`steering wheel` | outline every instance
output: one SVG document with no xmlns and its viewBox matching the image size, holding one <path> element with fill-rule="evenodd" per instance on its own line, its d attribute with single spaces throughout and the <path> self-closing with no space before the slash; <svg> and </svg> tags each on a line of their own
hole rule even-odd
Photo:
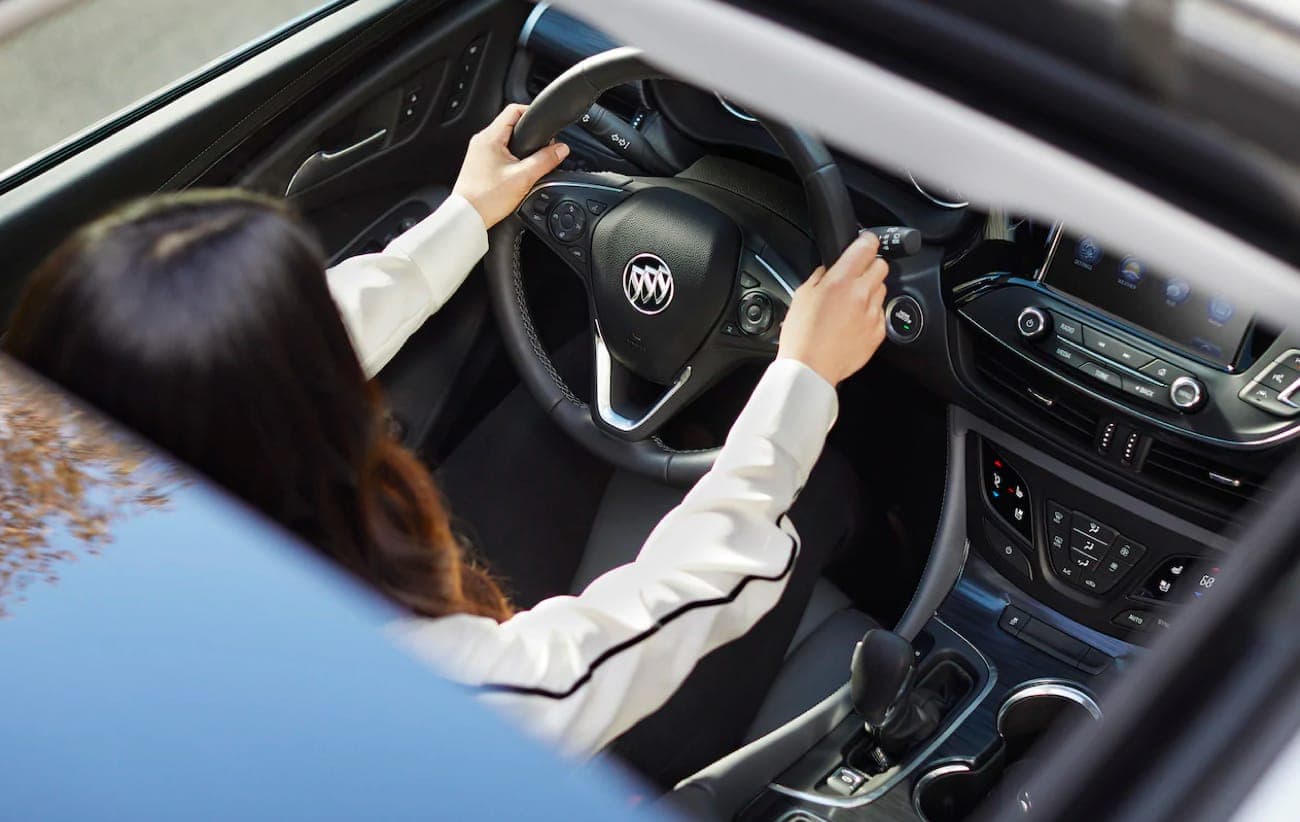
<svg viewBox="0 0 1300 822">
<path fill-rule="evenodd" d="M 678 412 L 741 363 L 775 357 L 781 321 L 798 284 L 811 272 L 790 266 L 781 250 L 790 240 L 773 222 L 774 213 L 718 186 L 678 177 L 640 177 L 554 172 L 538 183 L 516 212 L 493 229 L 486 264 L 491 297 L 508 350 L 526 385 L 558 425 L 593 453 L 616 466 L 678 486 L 695 481 L 712 466 L 718 450 L 676 451 L 656 434 Z M 588 297 L 594 342 L 592 404 L 583 403 L 564 382 L 543 347 L 531 317 L 522 280 L 520 247 L 525 231 L 534 234 L 580 278 Z M 526 156 L 546 145 L 563 128 L 584 116 L 601 93 L 619 84 L 665 77 L 634 48 L 619 48 L 585 59 L 558 77 L 540 93 L 515 128 L 509 148 L 515 156 Z M 857 235 L 858 224 L 839 170 L 823 143 L 786 125 L 763 124 L 793 164 L 804 189 L 815 247 L 803 255 L 830 265 Z M 807 247 L 808 236 L 794 232 Z"/>
</svg>

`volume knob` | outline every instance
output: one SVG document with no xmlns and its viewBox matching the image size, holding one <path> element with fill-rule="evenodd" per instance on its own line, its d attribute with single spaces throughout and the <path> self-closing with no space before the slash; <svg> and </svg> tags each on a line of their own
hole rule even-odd
<svg viewBox="0 0 1300 822">
<path fill-rule="evenodd" d="M 1204 385 L 1197 379 L 1187 376 L 1180 376 L 1169 385 L 1169 398 L 1171 403 L 1182 412 L 1189 413 L 1198 410 L 1205 402 L 1207 398 Z"/>
<path fill-rule="evenodd" d="M 1052 325 L 1050 316 L 1044 311 L 1037 307 L 1031 306 L 1023 309 L 1017 319 L 1017 327 L 1021 336 L 1028 341 L 1034 341 L 1043 339 L 1049 335 Z"/>
</svg>

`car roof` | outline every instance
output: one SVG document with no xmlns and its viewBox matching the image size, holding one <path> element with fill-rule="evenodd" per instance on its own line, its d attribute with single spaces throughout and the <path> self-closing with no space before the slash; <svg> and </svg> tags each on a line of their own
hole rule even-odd
<svg viewBox="0 0 1300 822">
<path fill-rule="evenodd" d="M 628 816 L 625 797 L 637 793 L 631 782 L 601 765 L 575 769 L 474 703 L 471 693 L 440 678 L 386 641 L 385 630 L 398 616 L 394 609 L 253 512 L 0 356 L 0 530 L 0 654 L 6 672 L 0 678 L 0 803 L 6 818 L 349 818 L 464 817 L 526 801 L 530 819 Z"/>
</svg>

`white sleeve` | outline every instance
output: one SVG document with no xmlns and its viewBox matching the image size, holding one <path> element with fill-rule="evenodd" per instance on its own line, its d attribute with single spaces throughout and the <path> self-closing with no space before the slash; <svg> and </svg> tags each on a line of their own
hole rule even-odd
<svg viewBox="0 0 1300 822">
<path fill-rule="evenodd" d="M 325 272 L 328 285 L 367 377 L 373 377 L 386 365 L 415 331 L 451 297 L 488 249 L 487 231 L 477 210 L 461 196 L 453 193 L 434 213 L 392 241 L 382 252 L 348 258 Z"/>
<path fill-rule="evenodd" d="M 798 555 L 798 538 L 786 515 L 816 462 L 838 410 L 835 389 L 809 368 L 793 360 L 778 360 L 767 369 L 721 450 L 714 467 L 654 529 L 634 562 L 606 572 L 579 595 L 551 598 L 501 624 L 480 617 L 462 616 L 406 622 L 398 629 L 402 642 L 454 679 L 477 687 L 482 696 L 573 756 L 591 755 L 666 702 L 706 653 L 744 634 L 778 601 Z"/>
</svg>

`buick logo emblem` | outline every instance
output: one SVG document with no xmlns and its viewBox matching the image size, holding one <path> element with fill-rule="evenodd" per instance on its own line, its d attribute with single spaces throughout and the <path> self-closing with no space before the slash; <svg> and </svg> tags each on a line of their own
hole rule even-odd
<svg viewBox="0 0 1300 822">
<path fill-rule="evenodd" d="M 652 253 L 639 253 L 627 263 L 623 276 L 623 288 L 626 298 L 635 309 L 643 314 L 652 315 L 662 312 L 670 303 L 674 294 L 674 282 L 670 268 L 662 259 Z"/>
</svg>

